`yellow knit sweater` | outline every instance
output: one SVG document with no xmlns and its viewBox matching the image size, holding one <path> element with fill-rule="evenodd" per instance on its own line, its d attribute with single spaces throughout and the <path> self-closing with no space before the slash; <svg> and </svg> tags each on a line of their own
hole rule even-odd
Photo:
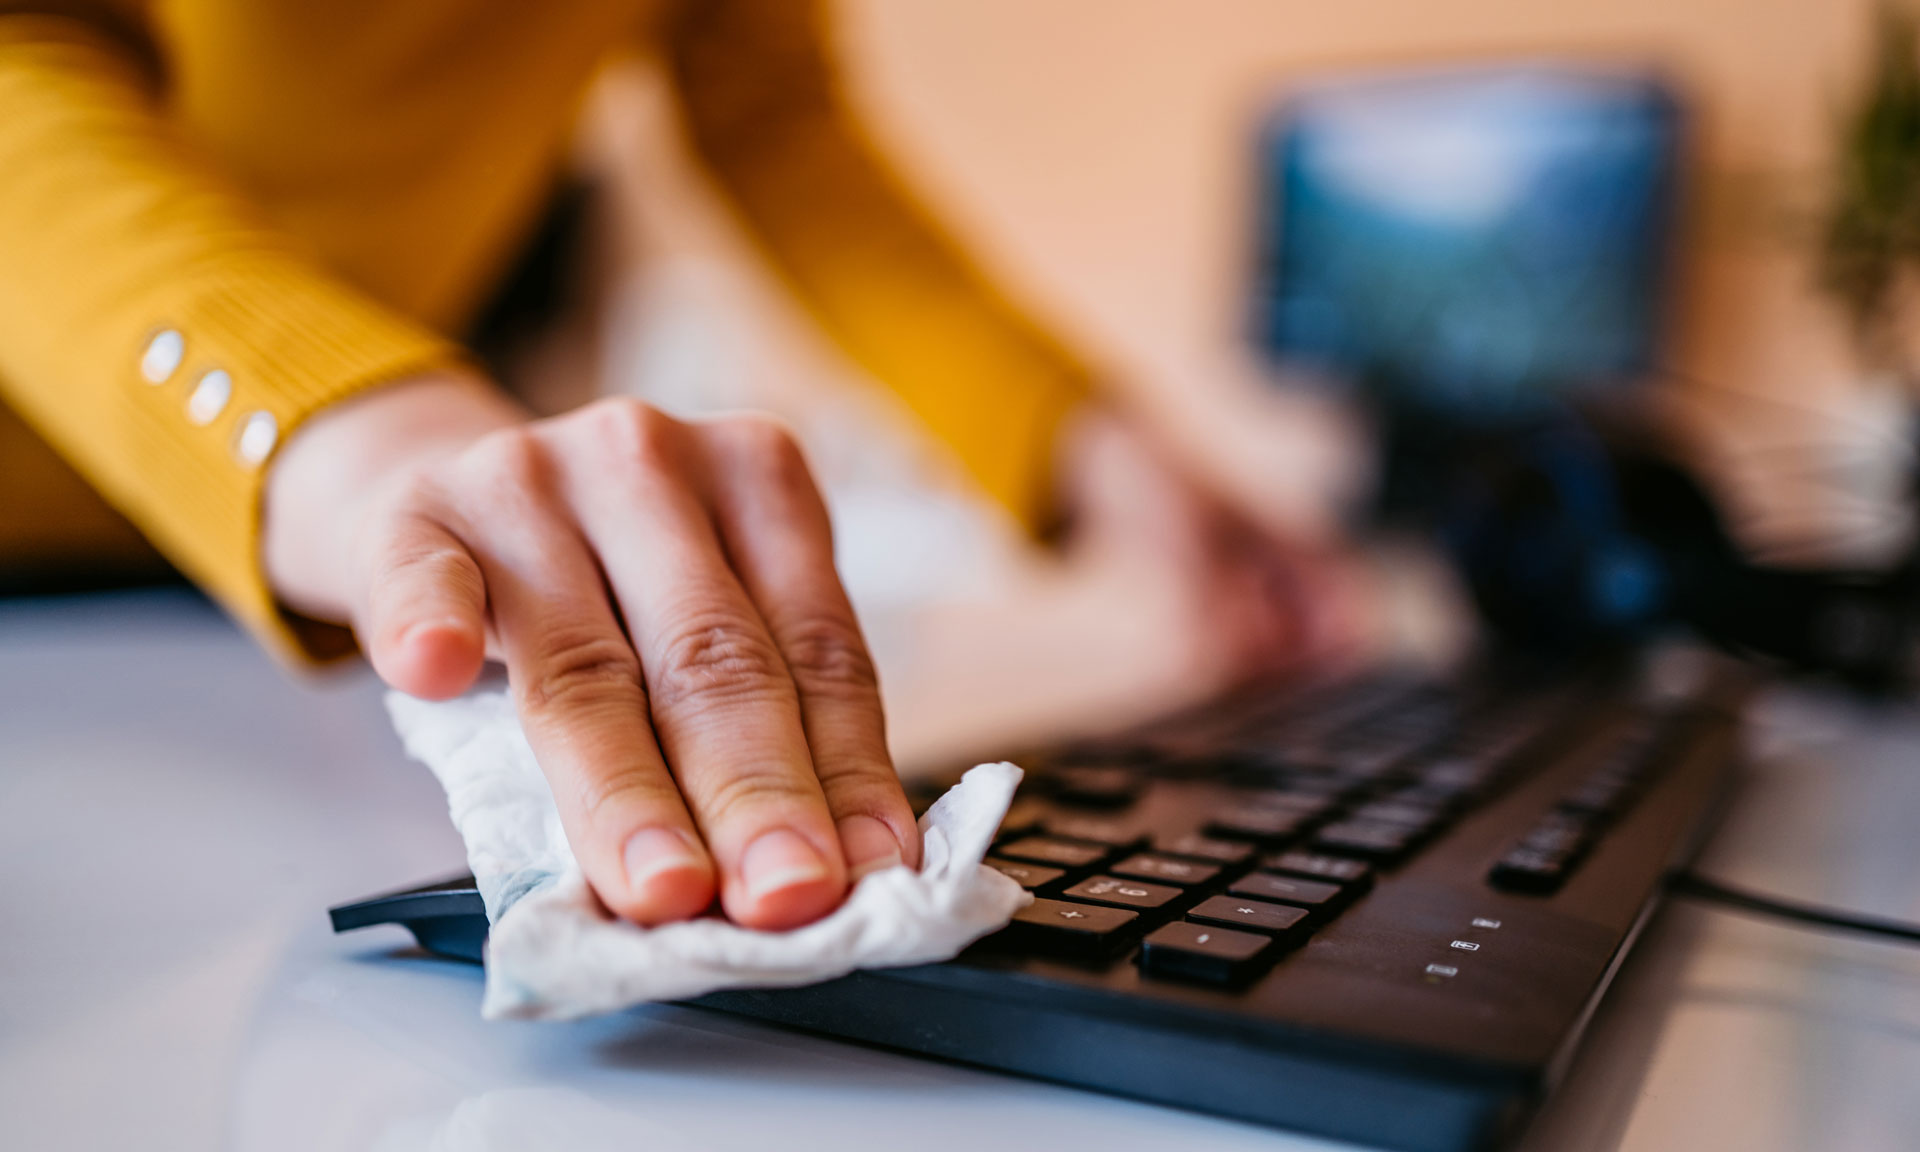
<svg viewBox="0 0 1920 1152">
<path fill-rule="evenodd" d="M 598 64 L 639 35 L 650 38 L 675 75 L 693 142 L 771 259 L 826 330 L 873 375 L 889 384 L 954 450 L 986 490 L 1031 524 L 1044 505 L 1048 455 L 1061 416 L 1084 393 L 1084 370 L 995 293 L 912 202 L 851 119 L 823 45 L 826 14 L 806 0 L 699 0 L 668 11 L 642 0 L 116 0 L 0 3 L 0 397 L 186 572 L 280 651 L 315 651 L 311 634 L 291 628 L 266 586 L 258 560 L 259 498 L 273 449 L 315 411 L 358 391 L 459 359 L 447 335 L 467 326 L 545 201 L 571 121 Z M 0 520 L 8 506 L 54 496 L 0 488 Z"/>
</svg>

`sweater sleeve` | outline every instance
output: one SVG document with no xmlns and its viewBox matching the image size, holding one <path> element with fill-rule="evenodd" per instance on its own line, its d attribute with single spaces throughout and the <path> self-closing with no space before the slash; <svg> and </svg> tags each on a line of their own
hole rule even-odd
<svg viewBox="0 0 1920 1152">
<path fill-rule="evenodd" d="M 167 123 L 152 45 L 140 31 L 139 4 L 130 20 L 96 5 L 0 5 L 0 225 L 0 395 L 185 572 L 282 656 L 337 655 L 345 635 L 292 618 L 279 609 L 263 575 L 258 550 L 264 475 L 276 447 L 315 411 L 361 389 L 455 360 L 459 350 L 332 277 L 257 215 Z"/>
<path fill-rule="evenodd" d="M 954 452 L 986 491 L 1036 532 L 1050 526 L 1053 451 L 1059 424 L 1088 391 L 1088 371 L 1076 358 L 994 289 L 925 212 L 864 134 L 829 59 L 831 7 L 821 0 L 709 0 L 682 6 L 664 41 L 694 144 L 778 270 L 829 335 L 869 372 L 896 391 Z"/>
</svg>

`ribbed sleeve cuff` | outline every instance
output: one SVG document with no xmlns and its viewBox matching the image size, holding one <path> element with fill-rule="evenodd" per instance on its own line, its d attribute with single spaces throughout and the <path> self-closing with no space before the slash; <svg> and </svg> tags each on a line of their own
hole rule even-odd
<svg viewBox="0 0 1920 1152">
<path fill-rule="evenodd" d="M 332 658 L 352 649 L 344 630 L 320 626 L 283 612 L 268 586 L 260 558 L 263 486 L 275 453 L 312 413 L 365 389 L 461 362 L 460 348 L 292 260 L 251 256 L 142 300 L 151 314 L 121 358 L 125 377 L 114 384 L 130 402 L 111 406 L 125 421 L 118 433 L 125 469 L 115 469 L 122 504 L 133 507 L 144 530 L 179 566 L 281 657 L 301 663 Z M 178 365 L 157 382 L 149 379 L 171 356 L 148 357 L 147 351 L 160 333 L 179 333 Z"/>
</svg>

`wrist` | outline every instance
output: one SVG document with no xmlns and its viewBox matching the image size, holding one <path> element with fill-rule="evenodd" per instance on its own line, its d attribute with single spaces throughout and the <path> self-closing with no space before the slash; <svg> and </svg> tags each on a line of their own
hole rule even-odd
<svg viewBox="0 0 1920 1152">
<path fill-rule="evenodd" d="M 454 454 L 490 432 L 525 421 L 526 414 L 495 387 L 477 376 L 446 372 L 399 381 L 354 396 L 314 415 L 281 447 L 266 478 L 260 557 L 269 586 L 284 605 L 314 619 L 347 624 L 354 601 L 354 540 L 357 528 L 384 490 L 417 469 Z"/>
</svg>

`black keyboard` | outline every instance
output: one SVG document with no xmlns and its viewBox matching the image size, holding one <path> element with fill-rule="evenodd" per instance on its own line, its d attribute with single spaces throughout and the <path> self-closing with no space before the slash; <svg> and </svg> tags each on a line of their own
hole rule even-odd
<svg viewBox="0 0 1920 1152">
<path fill-rule="evenodd" d="M 1366 1144 L 1436 1152 L 1509 1146 L 1567 1067 L 1584 1025 L 1661 893 L 1665 877 L 1688 861 L 1731 785 L 1743 676 L 1726 670 L 1688 694 L 1651 704 L 1605 680 L 1552 686 L 1506 678 L 1462 688 L 1389 676 L 1297 690 L 1253 692 L 1123 738 L 1014 759 L 1031 769 L 987 862 L 1036 894 L 1009 927 L 946 964 L 859 973 L 811 988 L 715 993 L 694 1003 L 826 1034 Z M 399 922 L 431 951 L 478 961 L 487 923 L 469 877 L 333 908 L 335 930 Z M 944 791 L 944 780 L 921 789 L 921 805 Z"/>
</svg>

